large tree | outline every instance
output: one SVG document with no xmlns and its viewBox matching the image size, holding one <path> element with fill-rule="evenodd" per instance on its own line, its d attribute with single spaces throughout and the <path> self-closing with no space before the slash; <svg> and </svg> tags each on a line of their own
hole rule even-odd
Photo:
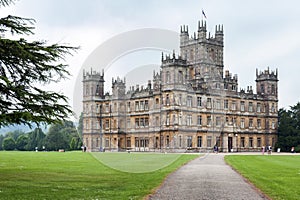
<svg viewBox="0 0 300 200">
<path fill-rule="evenodd" d="M 24 18 L 10 15 L 0 19 L 0 127 L 11 124 L 26 124 L 30 126 L 32 122 L 37 123 L 45 122 L 46 123 L 55 123 L 67 118 L 72 112 L 68 104 L 66 96 L 60 93 L 44 90 L 44 86 L 53 82 L 57 82 L 69 76 L 67 69 L 67 65 L 63 63 L 65 57 L 78 48 L 57 44 L 52 44 L 48 45 L 46 41 L 27 41 L 24 37 L 33 34 L 35 19 Z M 11 4 L 15 0 L 0 0 L 0 8 Z"/>
</svg>

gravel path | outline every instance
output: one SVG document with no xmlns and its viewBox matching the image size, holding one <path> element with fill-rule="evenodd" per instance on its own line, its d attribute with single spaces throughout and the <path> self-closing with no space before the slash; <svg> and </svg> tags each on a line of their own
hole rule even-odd
<svg viewBox="0 0 300 200">
<path fill-rule="evenodd" d="M 207 154 L 203 157 L 197 158 L 197 159 L 184 166 L 169 176 L 155 194 L 149 196 L 149 200 L 182 200 L 186 199 L 191 200 L 219 200 L 223 199 L 234 200 L 253 200 L 268 199 L 261 194 L 253 187 L 249 184 L 237 173 L 224 163 L 224 154 Z"/>
</svg>

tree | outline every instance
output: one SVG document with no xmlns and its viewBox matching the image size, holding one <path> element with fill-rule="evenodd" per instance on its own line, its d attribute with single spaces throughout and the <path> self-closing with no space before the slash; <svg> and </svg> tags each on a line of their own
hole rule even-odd
<svg viewBox="0 0 300 200">
<path fill-rule="evenodd" d="M 0 135 L 0 150 L 3 150 L 2 146 L 4 138 L 4 136 L 2 135 Z"/>
<path fill-rule="evenodd" d="M 4 139 L 3 142 L 2 146 L 4 150 L 14 150 L 15 148 L 15 142 L 13 138 L 9 137 L 8 137 Z"/>
<path fill-rule="evenodd" d="M 81 112 L 79 119 L 78 125 L 77 130 L 78 128 L 78 132 L 81 138 L 82 138 L 83 126 L 83 112 Z"/>
<path fill-rule="evenodd" d="M 16 149 L 22 151 L 28 150 L 26 149 L 28 142 L 28 136 L 24 134 L 23 134 L 19 136 L 16 141 Z"/>
<path fill-rule="evenodd" d="M 296 152 L 300 152 L 300 103 L 298 103 L 294 106 L 291 106 L 289 110 L 284 109 L 280 109 L 278 114 L 279 116 L 278 138 L 278 143 L 277 141 L 276 147 L 281 148 L 282 151 L 290 151 L 291 147 L 295 147 Z"/>
<path fill-rule="evenodd" d="M 43 86 L 53 82 L 57 82 L 69 76 L 67 69 L 67 65 L 61 62 L 67 55 L 71 55 L 77 48 L 63 45 L 55 44 L 47 45 L 46 41 L 28 41 L 22 37 L 33 34 L 35 20 L 31 19 L 14 16 L 8 16 L 0 19 L 0 127 L 12 124 L 26 124 L 31 127 L 31 122 L 38 124 L 42 122 L 47 123 L 56 123 L 68 117 L 72 112 L 67 102 L 67 97 L 62 94 L 42 89 Z M 0 7 L 7 6 L 14 2 L 14 0 L 0 0 Z M 14 40 L 9 38 L 13 36 Z"/>
<path fill-rule="evenodd" d="M 72 121 L 63 121 L 63 123 L 59 124 L 54 124 L 50 126 L 49 130 L 45 139 L 45 145 L 48 150 L 54 150 L 56 151 L 60 149 L 71 150 L 76 149 L 78 149 L 74 147 L 77 145 L 78 147 L 78 142 L 76 141 L 80 140 L 76 129 Z M 75 138 L 73 143 L 71 148 L 71 144 L 72 138 Z"/>
<path fill-rule="evenodd" d="M 28 133 L 28 144 L 26 146 L 26 150 L 35 150 L 36 147 L 38 147 L 38 149 L 42 149 L 42 147 L 44 144 L 44 139 L 46 136 L 42 130 L 42 129 L 39 128 L 35 128 L 34 131 Z"/>
</svg>

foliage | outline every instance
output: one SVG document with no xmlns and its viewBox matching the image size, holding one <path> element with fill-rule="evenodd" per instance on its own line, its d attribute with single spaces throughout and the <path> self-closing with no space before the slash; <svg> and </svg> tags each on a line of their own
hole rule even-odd
<svg viewBox="0 0 300 200">
<path fill-rule="evenodd" d="M 78 132 L 81 138 L 82 138 L 83 126 L 83 112 L 81 112 L 79 119 L 78 125 L 77 130 L 78 128 Z"/>
<path fill-rule="evenodd" d="M 296 152 L 300 152 L 300 103 L 297 103 L 295 106 L 291 106 L 289 110 L 281 109 L 279 111 L 279 118 L 278 137 L 278 141 L 276 145 L 276 147 L 281 148 L 282 151 L 290 151 L 291 147 L 295 147 Z"/>
<path fill-rule="evenodd" d="M 19 136 L 23 134 L 24 134 L 24 132 L 20 130 L 14 130 L 16 131 L 8 132 L 5 134 L 5 137 L 10 137 L 14 139 L 16 141 Z"/>
<path fill-rule="evenodd" d="M 26 147 L 26 150 L 32 151 L 35 150 L 36 147 L 38 147 L 38 149 L 42 149 L 42 146 L 44 146 L 44 139 L 46 136 L 42 130 L 42 129 L 39 128 L 35 128 L 34 131 L 29 132 L 28 135 L 28 143 Z"/>
<path fill-rule="evenodd" d="M 74 148 L 70 148 L 70 145 L 72 138 L 77 138 L 73 140 L 79 141 L 79 137 L 76 128 L 73 123 L 74 122 L 68 121 L 63 121 L 62 123 L 58 124 L 54 124 L 50 126 L 49 130 L 45 139 L 45 145 L 47 149 L 48 150 L 52 150 L 56 151 L 60 149 L 71 150 L 78 149 L 78 147 L 73 149 Z M 71 147 L 76 147 L 78 144 L 78 142 L 73 146 Z"/>
<path fill-rule="evenodd" d="M 14 150 L 16 146 L 15 144 L 15 140 L 11 137 L 8 137 L 4 139 L 3 142 L 2 146 L 4 150 Z"/>
<path fill-rule="evenodd" d="M 16 143 L 16 149 L 22 151 L 27 150 L 28 140 L 28 135 L 22 134 L 24 135 L 21 135 L 17 138 Z"/>
<path fill-rule="evenodd" d="M 0 162 L 2 166 L 0 169 L 0 177 L 1 199 L 96 199 L 141 199 L 152 192 L 155 188 L 159 186 L 166 176 L 187 162 L 197 157 L 197 155 L 183 155 L 170 165 L 160 170 L 155 171 L 151 173 L 142 173 L 138 174 L 121 172 L 107 167 L 93 157 L 90 153 L 74 152 L 67 152 L 63 153 L 55 152 L 0 152 Z"/>
<path fill-rule="evenodd" d="M 2 146 L 4 138 L 6 138 L 2 135 L 0 135 L 0 150 L 3 150 Z"/>
<path fill-rule="evenodd" d="M 296 184 L 300 182 L 299 169 L 299 156 L 260 156 L 243 156 L 235 155 L 233 156 L 225 156 L 225 160 L 246 178 L 262 191 L 274 200 L 279 199 L 300 199 L 300 184 Z"/>
<path fill-rule="evenodd" d="M 67 97 L 59 93 L 42 89 L 46 85 L 53 82 L 57 82 L 69 76 L 66 64 L 62 63 L 66 56 L 71 54 L 77 48 L 56 44 L 47 45 L 46 41 L 28 41 L 23 37 L 27 35 L 33 35 L 34 25 L 35 21 L 31 19 L 8 15 L 10 16 L 0 18 L 0 127 L 12 124 L 26 124 L 31 126 L 31 121 L 38 124 L 42 122 L 47 123 L 56 123 L 68 117 L 72 112 L 67 102 Z M 12 3 L 14 0 L 0 0 L 0 6 L 6 6 Z"/>
</svg>

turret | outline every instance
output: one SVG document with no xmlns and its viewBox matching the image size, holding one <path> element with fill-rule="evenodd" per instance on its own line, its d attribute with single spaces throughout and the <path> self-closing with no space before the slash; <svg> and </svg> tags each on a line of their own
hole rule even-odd
<svg viewBox="0 0 300 200">
<path fill-rule="evenodd" d="M 104 72 L 102 69 L 102 74 L 100 74 L 100 72 L 93 71 L 91 67 L 91 71 L 89 72 L 83 71 L 83 97 L 86 99 L 94 98 L 95 97 L 99 98 L 103 98 L 104 94 Z"/>
<path fill-rule="evenodd" d="M 126 81 L 124 77 L 124 80 L 123 80 L 118 77 L 117 78 L 115 81 L 113 77 L 112 79 L 112 93 L 113 99 L 121 99 L 125 97 L 126 85 Z"/>
<path fill-rule="evenodd" d="M 202 22 L 198 21 L 198 38 L 201 39 L 206 39 L 206 31 L 207 33 L 206 26 L 206 21 L 201 20 L 201 21 Z"/>
<path fill-rule="evenodd" d="M 224 38 L 223 27 L 223 25 L 216 25 L 215 32 L 215 37 L 217 41 L 223 42 Z"/>
<path fill-rule="evenodd" d="M 188 42 L 189 38 L 188 26 L 184 25 L 180 27 L 180 45 L 183 45 Z"/>
<path fill-rule="evenodd" d="M 278 72 L 276 68 L 276 71 L 270 71 L 269 68 L 268 69 L 262 72 L 258 72 L 258 69 L 256 69 L 256 84 L 257 94 L 261 95 L 265 97 L 268 97 L 277 99 L 278 97 Z"/>
</svg>

